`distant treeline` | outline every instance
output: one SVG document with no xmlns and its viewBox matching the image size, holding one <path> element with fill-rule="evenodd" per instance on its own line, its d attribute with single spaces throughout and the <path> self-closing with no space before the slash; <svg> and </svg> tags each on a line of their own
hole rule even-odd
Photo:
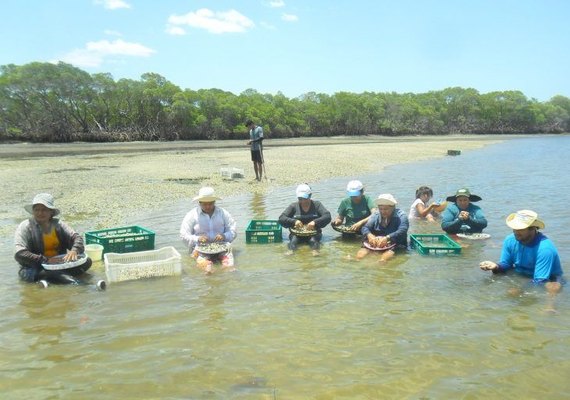
<svg viewBox="0 0 570 400">
<path fill-rule="evenodd" d="M 183 90 L 156 73 L 144 73 L 140 80 L 122 79 L 116 81 L 107 73 L 91 74 L 65 63 L 54 64 L 34 62 L 22 66 L 6 65 L 0 67 L 0 140 L 15 140 L 45 142 L 162 140 L 243 139 L 248 137 L 243 123 L 250 118 L 264 127 L 265 136 L 276 138 L 311 136 L 357 135 L 415 135 L 541 133 L 570 132 L 570 98 L 558 95 L 546 102 L 529 99 L 519 91 L 500 91 L 483 94 L 474 89 L 454 88 L 418 94 L 409 93 L 339 92 L 332 95 L 310 92 L 296 98 L 288 98 L 282 94 L 261 94 L 251 88 L 238 95 L 217 89 Z"/>
</svg>

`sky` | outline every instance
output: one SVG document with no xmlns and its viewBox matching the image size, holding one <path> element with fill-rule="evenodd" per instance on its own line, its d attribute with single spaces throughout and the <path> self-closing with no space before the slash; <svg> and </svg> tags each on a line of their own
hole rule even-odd
<svg viewBox="0 0 570 400">
<path fill-rule="evenodd" d="M 233 0 L 4 0 L 0 5 L 2 20 L 0 27 L 0 65 L 63 61 L 90 73 L 110 73 L 115 80 L 126 78 L 139 80 L 144 73 L 157 73 L 181 88 L 194 90 L 215 88 L 238 94 L 248 89 L 271 94 L 281 93 L 291 99 L 309 92 L 332 94 L 343 91 L 356 93 L 371 92 L 423 93 L 453 87 L 473 88 L 483 93 L 518 89 L 531 100 L 546 101 L 556 95 L 570 96 L 570 0 Z"/>
</svg>

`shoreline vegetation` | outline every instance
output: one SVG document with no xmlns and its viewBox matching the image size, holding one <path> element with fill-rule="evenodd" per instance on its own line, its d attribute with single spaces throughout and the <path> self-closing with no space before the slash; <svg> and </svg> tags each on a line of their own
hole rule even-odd
<svg viewBox="0 0 570 400">
<path fill-rule="evenodd" d="M 101 229 L 119 226 L 137 215 L 183 200 L 190 202 L 201 186 L 213 186 L 219 196 L 226 197 L 249 193 L 265 193 L 275 188 L 306 182 L 312 184 L 333 177 L 354 177 L 379 172 L 391 165 L 445 157 L 449 148 L 465 152 L 510 139 L 515 136 L 480 135 L 462 136 L 453 137 L 429 136 L 396 138 L 374 137 L 339 137 L 265 140 L 264 151 L 268 178 L 256 183 L 248 147 L 245 141 L 174 142 L 37 144 L 21 143 L 0 146 L 0 180 L 2 184 L 4 203 L 0 213 L 0 238 L 12 235 L 17 223 L 28 216 L 22 208 L 39 192 L 48 192 L 53 194 L 65 220 L 85 230 Z M 245 177 L 231 180 L 221 177 L 220 168 L 242 168 Z"/>
</svg>

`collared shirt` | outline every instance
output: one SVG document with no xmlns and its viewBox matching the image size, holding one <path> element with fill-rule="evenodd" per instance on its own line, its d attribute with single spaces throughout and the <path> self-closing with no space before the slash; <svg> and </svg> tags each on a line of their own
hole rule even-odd
<svg viewBox="0 0 570 400">
<path fill-rule="evenodd" d="M 210 242 L 219 234 L 223 234 L 226 242 L 232 242 L 236 236 L 236 223 L 232 216 L 223 208 L 216 206 L 211 216 L 202 211 L 201 207 L 197 206 L 186 214 L 181 225 L 180 232 L 180 237 L 192 251 L 200 236 L 206 236 Z"/>
</svg>

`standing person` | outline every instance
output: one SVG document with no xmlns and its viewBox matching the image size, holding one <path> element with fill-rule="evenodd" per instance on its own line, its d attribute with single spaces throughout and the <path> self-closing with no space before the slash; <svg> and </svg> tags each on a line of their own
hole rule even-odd
<svg viewBox="0 0 570 400">
<path fill-rule="evenodd" d="M 415 201 L 411 205 L 408 217 L 409 220 L 420 219 L 424 219 L 430 222 L 434 222 L 438 214 L 437 210 L 441 205 L 435 202 L 428 205 L 429 200 L 433 197 L 433 191 L 430 187 L 424 186 L 420 186 L 416 191 L 416 197 Z"/>
<path fill-rule="evenodd" d="M 226 251 L 214 255 L 201 253 L 195 249 L 198 244 L 217 243 L 231 243 L 236 237 L 236 222 L 228 211 L 220 207 L 216 206 L 215 202 L 222 199 L 215 195 L 214 189 L 210 187 L 204 187 L 199 190 L 198 196 L 194 197 L 192 201 L 196 201 L 200 204 L 188 212 L 182 222 L 180 230 L 180 236 L 183 241 L 188 247 L 191 254 L 196 260 L 196 264 L 207 273 L 212 273 L 214 261 L 220 260 L 223 267 L 233 271 L 234 269 L 234 259 L 231 247 Z"/>
<path fill-rule="evenodd" d="M 53 195 L 46 193 L 40 193 L 34 197 L 32 203 L 24 207 L 33 217 L 21 222 L 15 233 L 15 249 L 14 256 L 16 261 L 20 264 L 19 275 L 24 282 L 39 282 L 43 287 L 47 287 L 50 282 L 79 284 L 80 282 L 74 277 L 81 275 L 91 267 L 92 261 L 89 257 L 85 257 L 85 262 L 78 266 L 71 268 L 59 270 L 46 270 L 41 264 L 57 264 L 55 263 L 77 261 L 79 256 L 84 253 L 84 247 L 83 238 L 68 225 L 55 217 L 60 214 L 60 210 L 55 207 Z M 105 282 L 100 280 L 97 284 L 99 288 L 104 289 Z M 62 258 L 57 256 L 64 254 Z"/>
<path fill-rule="evenodd" d="M 338 215 L 332 223 L 332 225 L 336 226 L 340 225 L 344 222 L 347 227 L 349 227 L 351 232 L 360 234 L 362 226 L 367 222 L 369 218 L 377 209 L 373 198 L 364 194 L 364 188 L 362 183 L 358 180 L 353 180 L 348 183 L 346 188 L 347 196 L 341 202 L 338 208 Z"/>
<path fill-rule="evenodd" d="M 261 181 L 263 174 L 263 164 L 264 164 L 262 143 L 263 139 L 263 130 L 261 126 L 257 126 L 252 120 L 248 120 L 245 125 L 248 127 L 249 131 L 250 139 L 247 144 L 251 146 L 251 160 L 252 160 L 257 181 Z"/>
<path fill-rule="evenodd" d="M 404 211 L 396 208 L 397 202 L 395 198 L 390 194 L 380 194 L 376 200 L 378 207 L 378 212 L 374 213 L 362 229 L 362 233 L 367 243 L 376 248 L 382 249 L 387 248 L 381 255 L 381 261 L 387 261 L 395 255 L 395 249 L 407 249 L 407 233 L 409 226 L 408 219 Z M 361 259 L 371 252 L 364 244 L 359 250 L 356 256 L 357 259 Z M 396 245 L 391 247 L 394 243 Z"/>
<path fill-rule="evenodd" d="M 469 189 L 463 188 L 458 190 L 454 196 L 449 196 L 446 200 L 453 203 L 448 205 L 442 216 L 442 221 L 441 226 L 444 231 L 450 234 L 456 234 L 464 231 L 467 233 L 481 233 L 487 226 L 487 221 L 481 208 L 471 203 L 481 201 L 481 197 L 470 193 Z"/>
<path fill-rule="evenodd" d="M 316 231 L 315 235 L 308 237 L 301 237 L 291 232 L 289 236 L 290 241 L 288 245 L 289 250 L 289 254 L 296 250 L 299 242 L 303 241 L 308 242 L 312 250 L 312 254 L 315 256 L 319 255 L 320 243 L 322 236 L 322 229 L 331 222 L 331 213 L 323 206 L 321 202 L 311 199 L 312 195 L 312 191 L 308 184 L 300 184 L 296 190 L 296 194 L 298 201 L 290 204 L 279 217 L 279 223 L 286 228 L 305 229 L 309 231 Z"/>
<path fill-rule="evenodd" d="M 514 231 L 504 239 L 499 263 L 484 261 L 480 263 L 480 269 L 487 271 L 491 271 L 495 274 L 507 272 L 512 269 L 517 273 L 532 278 L 533 284 L 543 284 L 550 294 L 557 294 L 561 288 L 563 272 L 558 252 L 552 241 L 538 230 L 546 228 L 544 222 L 538 218 L 538 214 L 531 210 L 520 210 L 509 215 L 506 220 L 506 225 Z"/>
</svg>

